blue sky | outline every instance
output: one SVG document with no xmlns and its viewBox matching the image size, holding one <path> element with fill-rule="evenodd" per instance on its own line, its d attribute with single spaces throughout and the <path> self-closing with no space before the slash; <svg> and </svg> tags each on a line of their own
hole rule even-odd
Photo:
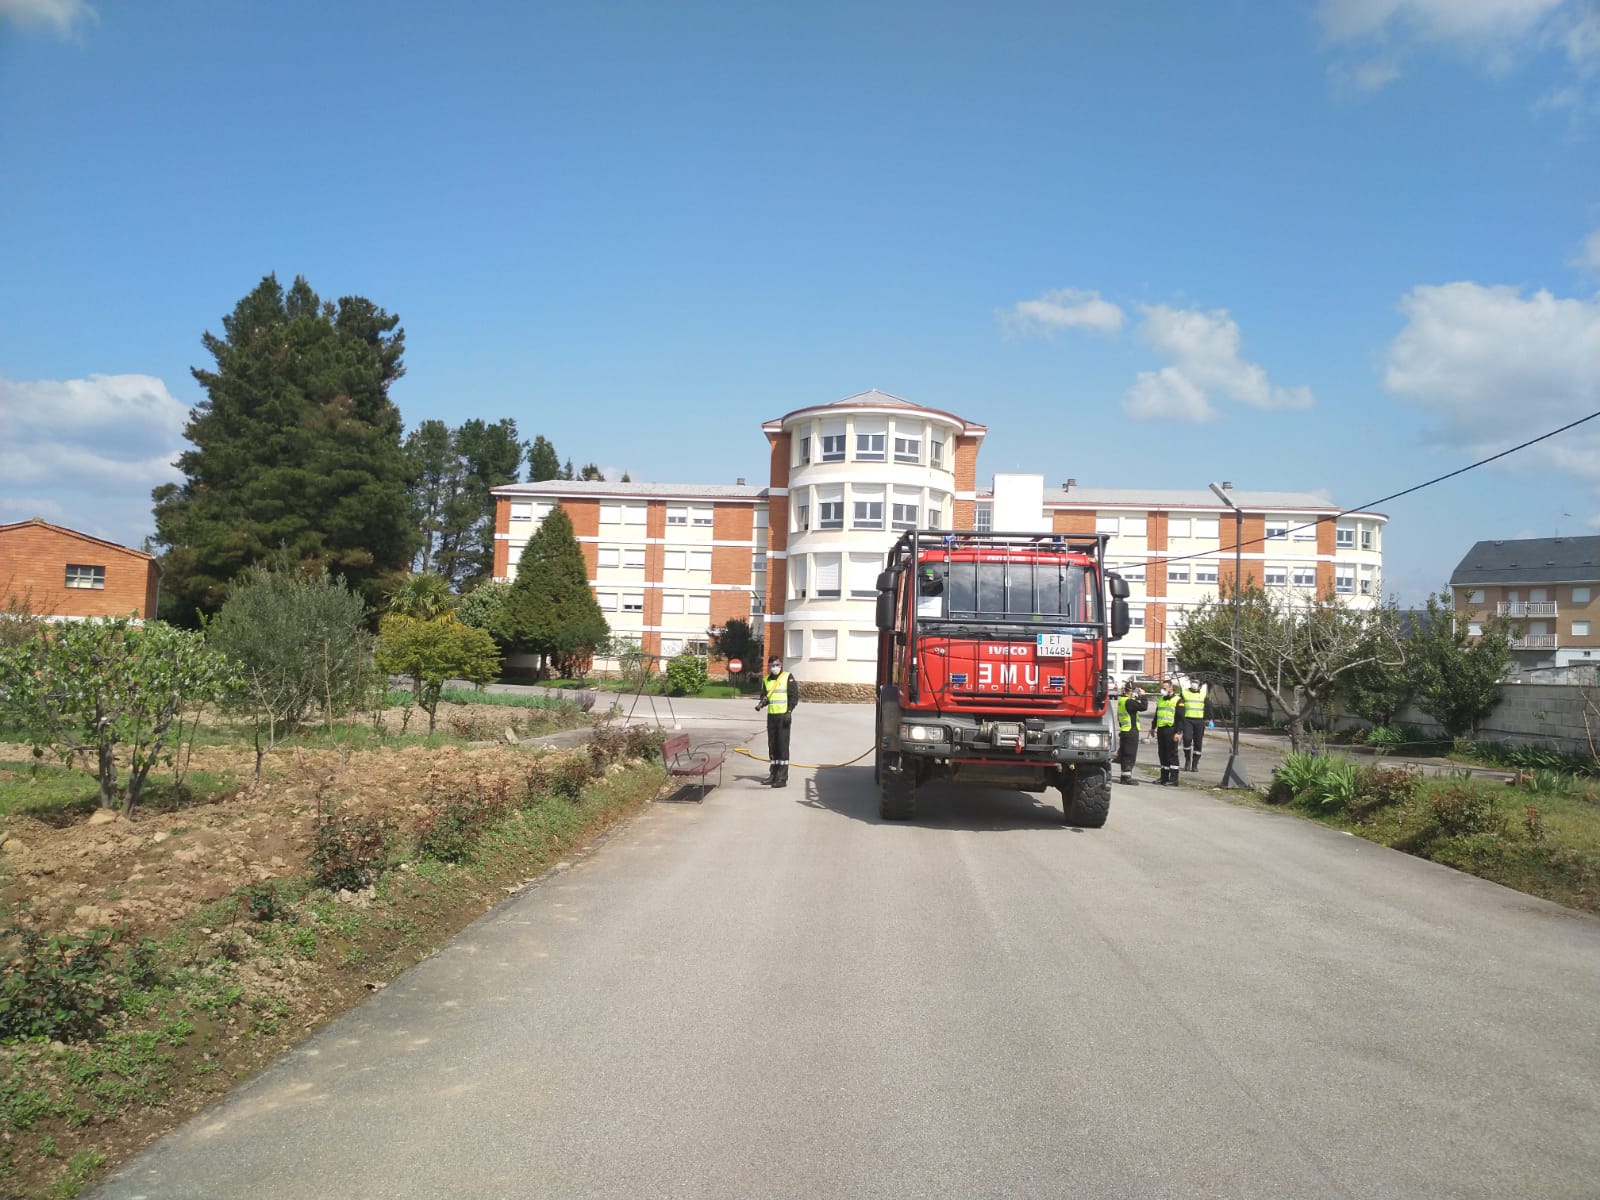
<svg viewBox="0 0 1600 1200">
<path fill-rule="evenodd" d="M 1425 0 L 724 4 L 119 3 L 108 0 L 0 0 L 0 521 L 38 515 L 137 546 L 151 530 L 149 488 L 168 479 L 205 355 L 199 341 L 265 273 L 304 274 L 321 295 L 363 294 L 403 319 L 409 373 L 391 392 L 407 422 L 511 417 L 573 459 L 655 481 L 765 480 L 764 419 L 875 387 L 988 425 L 979 472 L 1031 471 L 1088 485 L 1308 490 L 1359 505 L 1600 409 L 1600 5 L 1593 0 Z M 1476 539 L 1600 531 L 1600 420 L 1541 447 L 1387 506 L 1386 590 L 1419 602 Z"/>
</svg>

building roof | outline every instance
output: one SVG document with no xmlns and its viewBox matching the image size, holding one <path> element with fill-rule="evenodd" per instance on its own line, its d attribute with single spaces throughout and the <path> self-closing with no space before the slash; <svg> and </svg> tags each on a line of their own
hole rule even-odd
<svg viewBox="0 0 1600 1200">
<path fill-rule="evenodd" d="M 761 499 L 767 495 L 767 488 L 737 484 L 728 485 L 718 484 L 590 481 L 558 480 L 507 484 L 490 489 L 493 495 L 564 498 L 608 499 L 672 498 L 731 501 Z"/>
<path fill-rule="evenodd" d="M 1592 582 L 1600 581 L 1600 536 L 1478 541 L 1465 555 L 1451 575 L 1450 585 L 1486 584 Z"/>
<path fill-rule="evenodd" d="M 870 390 L 821 405 L 814 405 L 791 411 L 774 420 L 763 422 L 763 432 L 778 433 L 792 418 L 809 413 L 825 412 L 830 409 L 891 409 L 927 413 L 945 418 L 960 426 L 965 435 L 981 437 L 987 433 L 987 427 L 946 411 L 930 408 L 876 389 Z"/>
<path fill-rule="evenodd" d="M 155 556 L 146 552 L 50 523 L 37 516 L 24 521 L 0 525 L 0 535 L 32 527 L 44 529 L 73 539 L 118 551 L 131 556 L 149 561 L 155 561 Z"/>
<path fill-rule="evenodd" d="M 1048 508 L 1110 507 L 1123 506 L 1150 508 L 1195 508 L 1224 512 L 1229 511 L 1209 489 L 1159 489 L 1074 487 L 1044 488 L 1043 503 Z M 1231 490 L 1229 494 L 1241 508 L 1249 512 L 1276 510 L 1299 512 L 1337 513 L 1344 511 L 1324 495 L 1305 492 L 1253 491 Z M 1384 514 L 1362 511 L 1361 516 L 1385 518 Z"/>
</svg>

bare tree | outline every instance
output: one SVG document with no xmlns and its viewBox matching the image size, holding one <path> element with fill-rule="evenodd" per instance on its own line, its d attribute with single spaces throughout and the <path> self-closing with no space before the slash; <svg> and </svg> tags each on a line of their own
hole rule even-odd
<svg viewBox="0 0 1600 1200">
<path fill-rule="evenodd" d="M 1240 596 L 1239 659 L 1241 675 L 1260 689 L 1288 720 L 1292 748 L 1299 751 L 1305 740 L 1305 720 L 1332 695 L 1336 682 L 1350 672 L 1371 666 L 1403 671 L 1405 659 L 1393 618 L 1385 609 L 1357 610 L 1332 595 L 1308 600 L 1301 594 L 1247 586 Z M 1176 636 L 1178 661 L 1215 661 L 1220 653 L 1232 659 L 1234 631 L 1233 598 L 1217 597 L 1194 609 Z"/>
</svg>

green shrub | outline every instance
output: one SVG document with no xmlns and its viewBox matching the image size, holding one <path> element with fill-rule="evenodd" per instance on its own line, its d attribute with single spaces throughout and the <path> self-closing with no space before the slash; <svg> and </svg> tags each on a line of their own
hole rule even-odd
<svg viewBox="0 0 1600 1200">
<path fill-rule="evenodd" d="M 73 1040 L 93 1037 L 118 1006 L 119 990 L 111 956 L 116 934 L 107 929 L 95 929 L 84 935 L 51 934 L 18 921 L 0 931 L 0 1041 L 37 1037 Z"/>
<path fill-rule="evenodd" d="M 233 892 L 243 912 L 253 920 L 259 922 L 269 922 L 281 919 L 290 911 L 276 883 L 272 879 L 243 885 Z"/>
<path fill-rule="evenodd" d="M 1429 798 L 1429 810 L 1434 824 L 1444 834 L 1454 836 L 1470 834 L 1504 832 L 1505 819 L 1497 810 L 1493 795 L 1486 790 L 1466 782 L 1457 782 L 1434 793 Z"/>
<path fill-rule="evenodd" d="M 510 787 L 502 780 L 496 780 L 486 785 L 474 777 L 469 784 L 442 789 L 431 781 L 427 797 L 430 808 L 416 826 L 417 848 L 425 857 L 444 862 L 459 863 L 470 859 L 483 834 L 512 810 Z"/>
<path fill-rule="evenodd" d="M 319 800 L 319 809 L 313 832 L 313 847 L 310 860 L 313 881 L 319 886 L 333 890 L 358 890 L 367 886 L 379 876 L 388 862 L 388 839 L 383 824 L 372 817 L 339 813 L 333 806 Z"/>
<path fill-rule="evenodd" d="M 1330 767 L 1330 760 L 1323 756 L 1304 753 L 1290 753 L 1273 772 L 1273 783 L 1269 789 L 1267 798 L 1271 803 L 1285 804 L 1304 794 L 1310 793 L 1320 785 Z"/>
<path fill-rule="evenodd" d="M 691 696 L 700 694 L 708 681 L 708 675 L 705 662 L 695 655 L 684 651 L 669 661 L 666 668 L 667 682 L 671 694 Z"/>
<path fill-rule="evenodd" d="M 1535 769 L 1526 779 L 1523 786 L 1531 793 L 1543 795 L 1571 795 L 1576 789 L 1575 780 L 1558 770 L 1546 769 Z"/>
<path fill-rule="evenodd" d="M 657 727 L 645 725 L 627 727 L 625 733 L 629 758 L 642 760 L 655 758 L 659 756 L 666 737 L 665 731 Z"/>
<path fill-rule="evenodd" d="M 1358 787 L 1360 801 L 1370 808 L 1399 806 L 1413 801 L 1419 792 L 1421 784 L 1420 775 L 1413 769 L 1387 769 L 1379 767 L 1368 767 L 1361 772 Z"/>
<path fill-rule="evenodd" d="M 627 729 L 607 722 L 595 727 L 589 746 L 589 754 L 596 768 L 602 770 L 613 763 L 623 761 L 631 756 Z"/>
<path fill-rule="evenodd" d="M 1391 727 L 1377 726 L 1366 731 L 1364 742 L 1380 752 L 1388 752 L 1405 743 L 1406 737 L 1402 731 Z"/>
<path fill-rule="evenodd" d="M 1522 822 L 1524 832 L 1530 841 L 1537 842 L 1543 841 L 1546 834 L 1546 829 L 1541 811 L 1535 805 L 1525 805 Z"/>
</svg>

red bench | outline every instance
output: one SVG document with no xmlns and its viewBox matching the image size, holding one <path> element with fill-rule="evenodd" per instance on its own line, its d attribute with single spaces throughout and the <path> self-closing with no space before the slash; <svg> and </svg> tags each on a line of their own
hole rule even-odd
<svg viewBox="0 0 1600 1200">
<path fill-rule="evenodd" d="M 670 777 L 698 778 L 700 783 L 698 801 L 702 802 L 709 785 L 708 776 L 714 769 L 718 775 L 717 786 L 722 783 L 722 769 L 726 756 L 726 744 L 722 742 L 706 742 L 692 749 L 690 735 L 680 734 L 666 740 L 662 746 L 663 763 Z"/>
</svg>

